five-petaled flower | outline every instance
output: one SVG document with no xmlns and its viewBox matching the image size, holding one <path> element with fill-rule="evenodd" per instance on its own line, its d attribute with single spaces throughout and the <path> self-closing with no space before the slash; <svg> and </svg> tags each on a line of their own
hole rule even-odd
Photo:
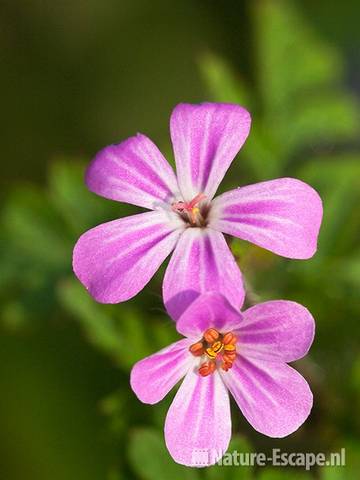
<svg viewBox="0 0 360 480">
<path fill-rule="evenodd" d="M 73 266 L 76 275 L 98 302 L 111 303 L 124 301 L 136 295 L 152 277 L 166 257 L 175 249 L 166 271 L 163 286 L 163 296 L 166 307 L 174 318 L 179 318 L 191 302 L 202 292 L 215 290 L 223 294 L 236 309 L 243 303 L 244 293 L 241 273 L 226 243 L 223 233 L 244 239 L 285 257 L 301 259 L 309 258 L 315 253 L 322 214 L 322 203 L 316 191 L 301 181 L 290 178 L 281 178 L 235 189 L 213 198 L 219 185 L 229 166 L 247 138 L 250 127 L 250 114 L 239 105 L 205 103 L 200 105 L 179 104 L 171 114 L 170 128 L 176 164 L 177 176 L 155 145 L 146 136 L 139 134 L 119 144 L 109 146 L 99 152 L 86 171 L 86 184 L 90 190 L 107 198 L 147 208 L 152 211 L 116 220 L 97 226 L 81 236 L 74 249 Z"/>
<path fill-rule="evenodd" d="M 178 332 L 187 338 L 178 341 L 157 353 L 138 362 L 133 368 L 131 374 L 131 385 L 138 398 L 144 403 L 153 404 L 159 402 L 185 376 L 168 411 L 165 423 L 165 439 L 168 450 L 176 462 L 189 466 L 206 466 L 217 462 L 227 449 L 231 434 L 230 404 L 228 390 L 232 394 L 244 416 L 256 430 L 271 437 L 283 437 L 297 430 L 309 415 L 312 405 L 312 394 L 307 383 L 299 373 L 287 364 L 302 357 L 308 352 L 314 337 L 314 320 L 306 308 L 292 301 L 269 301 L 250 308 L 241 313 L 232 307 L 221 294 L 210 292 L 199 296 L 181 316 L 176 325 Z"/>
</svg>

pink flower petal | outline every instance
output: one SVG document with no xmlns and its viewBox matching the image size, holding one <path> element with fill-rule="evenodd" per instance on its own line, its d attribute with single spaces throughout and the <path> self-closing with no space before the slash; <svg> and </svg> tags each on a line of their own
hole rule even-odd
<svg viewBox="0 0 360 480">
<path fill-rule="evenodd" d="M 210 291 L 217 291 L 225 296 L 236 309 L 240 309 L 244 299 L 244 291 L 241 273 L 230 251 L 222 234 L 211 229 L 187 228 L 181 236 L 165 273 L 163 288 L 164 303 L 170 316 L 176 321 L 190 304 L 202 293 Z"/>
<path fill-rule="evenodd" d="M 76 275 L 97 301 L 105 303 L 117 303 L 129 299 L 138 293 L 151 278 L 164 260 L 174 248 L 181 233 L 182 223 L 174 214 L 162 212 L 146 212 L 106 223 L 91 229 L 81 236 L 75 246 L 73 254 L 73 268 Z"/>
<path fill-rule="evenodd" d="M 313 402 L 312 394 L 306 381 L 298 372 L 285 363 L 256 360 L 251 360 L 240 355 L 235 361 L 233 367 L 229 371 L 221 373 L 223 380 L 235 399 L 242 412 L 248 421 L 257 431 L 271 437 L 284 437 L 296 431 L 304 422 L 310 413 Z M 240 341 L 240 354 L 241 352 L 241 339 Z"/>
<path fill-rule="evenodd" d="M 180 104 L 176 106 L 171 116 L 170 125 L 171 135 L 174 151 L 179 186 L 185 201 L 189 201 L 201 192 L 206 194 L 210 200 L 216 192 L 218 186 L 234 158 L 244 143 L 249 133 L 251 119 L 249 113 L 243 108 L 237 105 L 216 103 L 204 103 L 199 105 L 185 104 Z"/>
<path fill-rule="evenodd" d="M 223 333 L 237 329 L 239 330 L 242 321 L 242 315 L 232 307 L 225 297 L 216 292 L 210 292 L 201 295 L 186 309 L 177 322 L 176 325 L 178 332 L 187 337 L 202 337 L 203 333 L 209 328 L 214 328 Z"/>
<path fill-rule="evenodd" d="M 166 395 L 187 372 L 196 359 L 190 354 L 188 349 L 192 342 L 187 339 L 183 339 L 136 363 L 132 369 L 130 382 L 133 390 L 139 399 L 144 403 L 153 404 L 158 402 L 163 399 Z"/>
<path fill-rule="evenodd" d="M 206 377 L 201 377 L 192 368 L 186 376 L 175 397 L 168 411 L 165 423 L 165 439 L 168 450 L 175 461 L 186 466 L 207 466 L 215 463 L 222 457 L 228 446 L 231 435 L 231 421 L 229 396 L 226 388 L 217 372 Z"/>
<path fill-rule="evenodd" d="M 317 239 L 322 218 L 322 202 L 316 191 L 304 182 L 290 178 L 283 178 L 243 187 L 227 192 L 213 200 L 211 212 L 212 216 L 211 227 L 223 232 L 249 241 L 280 255 L 290 258 L 304 259 L 309 258 L 315 253 L 317 246 Z"/>
<path fill-rule="evenodd" d="M 104 197 L 114 200 L 128 203 L 155 210 L 160 206 L 171 203 L 178 194 L 178 187 L 175 175 L 171 167 L 153 142 L 144 135 L 139 134 L 118 144 L 110 145 L 99 152 L 90 165 L 86 174 L 86 184 L 90 190 Z"/>
<path fill-rule="evenodd" d="M 314 339 L 315 323 L 313 318 L 308 310 L 301 305 L 294 302 L 281 300 L 279 301 L 271 301 L 259 304 L 243 312 L 243 321 L 238 329 L 237 334 L 242 354 L 248 358 L 267 360 L 272 361 L 277 359 L 286 362 L 294 361 L 303 357 L 308 351 Z"/>
</svg>

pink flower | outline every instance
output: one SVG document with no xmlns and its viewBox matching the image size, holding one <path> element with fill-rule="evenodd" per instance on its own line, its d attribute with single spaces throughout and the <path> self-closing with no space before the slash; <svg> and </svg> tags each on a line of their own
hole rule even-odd
<svg viewBox="0 0 360 480">
<path fill-rule="evenodd" d="M 306 308 L 294 302 L 279 300 L 259 304 L 241 313 L 234 309 L 222 295 L 210 292 L 199 296 L 182 315 L 176 325 L 178 332 L 186 337 L 155 354 L 140 361 L 133 368 L 131 374 L 131 387 L 141 401 L 150 404 L 158 403 L 181 379 L 185 377 L 168 411 L 165 423 L 165 439 L 168 450 L 175 461 L 188 466 L 205 466 L 217 462 L 226 451 L 231 437 L 231 424 L 229 391 L 250 424 L 259 432 L 272 437 L 284 437 L 298 429 L 307 418 L 312 407 L 312 394 L 307 383 L 301 375 L 287 364 L 302 357 L 308 352 L 314 337 L 314 320 Z"/>
<path fill-rule="evenodd" d="M 127 300 L 137 294 L 152 277 L 166 257 L 175 249 L 166 271 L 163 286 L 163 297 L 168 310 L 176 319 L 201 292 L 215 290 L 225 295 L 234 307 L 239 308 L 243 300 L 244 292 L 241 274 L 222 233 L 230 234 L 258 245 L 285 257 L 303 259 L 311 257 L 316 250 L 317 238 L 322 216 L 322 205 L 319 196 L 310 186 L 296 179 L 283 178 L 238 188 L 213 198 L 220 183 L 232 161 L 247 138 L 250 127 L 250 114 L 238 105 L 205 103 L 199 105 L 179 104 L 171 115 L 170 128 L 176 163 L 177 177 L 156 146 L 144 135 L 139 134 L 119 144 L 109 146 L 99 152 L 90 165 L 86 174 L 86 184 L 91 191 L 107 198 L 143 207 L 152 211 L 116 220 L 97 226 L 81 236 L 74 249 L 73 266 L 76 275 L 98 302 L 115 303 Z"/>
</svg>

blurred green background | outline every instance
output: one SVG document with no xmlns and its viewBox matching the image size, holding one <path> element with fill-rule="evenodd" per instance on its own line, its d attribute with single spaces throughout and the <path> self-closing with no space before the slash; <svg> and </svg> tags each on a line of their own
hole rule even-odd
<svg viewBox="0 0 360 480">
<path fill-rule="evenodd" d="M 360 229 L 360 119 L 359 115 L 360 67 L 359 2 L 264 0 L 235 1 L 187 0 L 170 2 L 163 0 L 71 0 L 3 0 L 0 9 L 0 30 L 2 117 L 0 293 L 1 308 L 0 369 L 0 478 L 5 480 L 132 479 L 154 480 L 183 479 L 254 479 L 269 480 L 319 478 L 325 480 L 358 479 L 360 468 L 360 349 L 359 345 Z M 162 433 L 164 417 L 172 395 L 153 408 L 139 403 L 128 386 L 131 364 L 177 338 L 171 321 L 164 312 L 160 292 L 162 272 L 133 300 L 116 306 L 97 305 L 74 278 L 71 269 L 71 252 L 77 237 L 89 227 L 139 210 L 99 198 L 87 191 L 83 182 L 84 168 L 96 151 L 139 131 L 149 135 L 171 159 L 168 123 L 171 110 L 177 102 L 198 102 L 207 100 L 243 103 L 253 114 L 253 127 L 249 138 L 223 182 L 223 189 L 282 176 L 293 176 L 311 183 L 323 197 L 325 210 L 317 255 L 309 261 L 285 260 L 239 240 L 231 246 L 248 281 L 249 303 L 285 297 L 306 304 L 317 320 L 317 335 L 310 355 L 295 365 L 310 382 L 316 400 L 310 418 L 300 430 L 286 439 L 274 440 L 256 433 L 243 418 L 237 408 L 233 408 L 233 450 L 267 452 L 275 446 L 287 451 L 334 451 L 347 448 L 347 467 L 323 468 L 307 473 L 300 469 L 208 468 L 200 471 L 175 465 L 165 450 Z"/>
</svg>

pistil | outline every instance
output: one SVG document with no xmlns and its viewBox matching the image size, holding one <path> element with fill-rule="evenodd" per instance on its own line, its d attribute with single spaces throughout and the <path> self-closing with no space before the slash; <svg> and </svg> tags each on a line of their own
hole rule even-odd
<svg viewBox="0 0 360 480">
<path fill-rule="evenodd" d="M 202 193 L 198 193 L 190 202 L 179 201 L 172 204 L 172 210 L 176 212 L 186 220 L 193 226 L 203 226 L 204 222 L 204 219 L 202 215 L 201 210 L 199 206 L 202 201 L 206 198 L 206 195 Z"/>
</svg>

